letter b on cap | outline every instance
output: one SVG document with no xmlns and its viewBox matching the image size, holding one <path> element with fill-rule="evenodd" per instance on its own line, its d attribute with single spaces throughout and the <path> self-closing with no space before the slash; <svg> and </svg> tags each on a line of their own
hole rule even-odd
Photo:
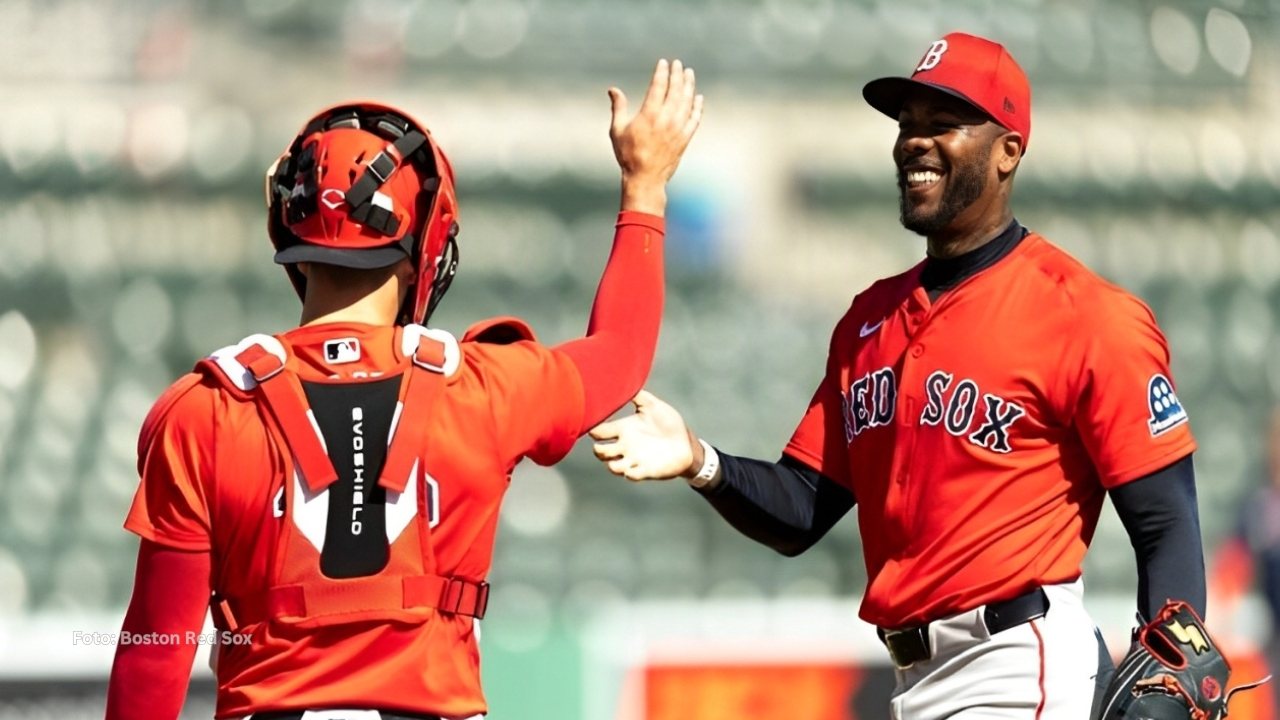
<svg viewBox="0 0 1280 720">
<path fill-rule="evenodd" d="M 920 72 L 930 70 L 937 66 L 940 62 L 944 53 L 947 51 L 948 45 L 947 41 L 941 39 L 934 42 L 921 60 L 915 71 Z"/>
</svg>

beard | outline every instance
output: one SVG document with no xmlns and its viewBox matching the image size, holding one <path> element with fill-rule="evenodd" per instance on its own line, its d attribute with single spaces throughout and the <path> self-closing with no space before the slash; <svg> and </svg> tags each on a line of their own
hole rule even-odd
<svg viewBox="0 0 1280 720">
<path fill-rule="evenodd" d="M 906 174 L 899 168 L 898 181 L 900 196 L 900 222 L 906 229 L 926 237 L 934 235 L 946 228 L 958 215 L 980 197 L 985 187 L 987 170 L 991 151 L 990 146 L 963 165 L 955 165 L 946 179 L 947 184 L 937 208 L 931 213 L 920 206 L 911 207 L 908 203 L 906 192 Z"/>
</svg>

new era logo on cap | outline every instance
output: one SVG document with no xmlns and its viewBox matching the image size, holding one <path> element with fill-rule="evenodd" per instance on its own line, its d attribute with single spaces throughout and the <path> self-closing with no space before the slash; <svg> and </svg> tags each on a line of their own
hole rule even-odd
<svg viewBox="0 0 1280 720">
<path fill-rule="evenodd" d="M 863 88 L 864 98 L 875 108 L 896 120 L 909 91 L 915 88 L 925 86 L 959 97 L 982 111 L 998 124 L 1022 135 L 1024 150 L 1029 139 L 1031 98 L 1030 86 L 1025 74 L 1007 50 L 997 42 L 965 33 L 953 32 L 932 43 L 921 58 L 910 78 L 892 77 L 873 80 Z"/>
</svg>

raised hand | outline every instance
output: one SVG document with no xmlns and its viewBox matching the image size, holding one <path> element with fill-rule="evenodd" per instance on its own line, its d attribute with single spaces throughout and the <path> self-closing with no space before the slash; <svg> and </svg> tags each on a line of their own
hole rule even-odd
<svg viewBox="0 0 1280 720">
<path fill-rule="evenodd" d="M 608 92 L 612 102 L 612 119 L 610 135 L 615 155 L 622 173 L 622 209 L 640 211 L 660 215 L 664 213 L 666 201 L 665 186 L 676 170 L 683 154 L 701 121 L 704 96 L 695 93 L 695 76 L 692 68 L 685 68 L 679 59 L 669 63 L 664 59 L 658 62 L 643 102 L 634 117 L 628 118 L 628 99 L 618 87 L 611 87 Z"/>
<path fill-rule="evenodd" d="M 633 400 L 636 411 L 633 415 L 598 425 L 589 432 L 596 442 L 593 446 L 594 453 L 612 473 L 634 481 L 670 479 L 689 472 L 694 462 L 694 446 L 696 442 L 680 414 L 671 406 L 645 390 L 641 390 Z"/>
</svg>

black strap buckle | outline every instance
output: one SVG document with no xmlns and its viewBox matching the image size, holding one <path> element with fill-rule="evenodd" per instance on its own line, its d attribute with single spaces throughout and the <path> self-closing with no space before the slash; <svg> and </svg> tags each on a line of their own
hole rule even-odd
<svg viewBox="0 0 1280 720">
<path fill-rule="evenodd" d="M 407 159 L 427 142 L 426 136 L 418 132 L 414 131 L 408 133 L 385 148 L 366 165 L 366 169 L 346 193 L 346 200 L 351 207 L 357 208 L 369 202 L 375 193 L 397 169 L 401 161 Z"/>
<path fill-rule="evenodd" d="M 384 184 L 397 167 L 396 161 L 384 150 L 377 155 L 367 166 L 368 172 L 372 173 L 377 180 L 379 186 Z"/>
<path fill-rule="evenodd" d="M 210 599 L 210 609 L 215 628 L 229 632 L 237 632 L 241 626 L 227 598 L 218 592 L 214 592 Z"/>
<path fill-rule="evenodd" d="M 351 219 L 379 232 L 384 235 L 391 236 L 396 234 L 399 228 L 399 221 L 393 213 L 386 209 L 373 204 L 372 200 L 363 203 L 350 212 Z"/>
<path fill-rule="evenodd" d="M 458 578 L 450 578 L 443 588 L 438 609 L 446 613 L 467 615 L 482 620 L 486 612 L 489 596 L 489 584 L 485 581 L 471 581 Z"/>
<path fill-rule="evenodd" d="M 878 634 L 888 650 L 891 660 L 898 669 L 905 669 L 919 662 L 926 661 L 932 657 L 932 652 L 928 629 L 928 624 L 897 630 L 885 630 L 881 628 L 877 629 Z"/>
<path fill-rule="evenodd" d="M 490 584 L 486 581 L 480 581 L 478 589 L 478 595 L 476 603 L 476 608 L 474 616 L 477 619 L 483 619 L 486 613 L 490 594 Z"/>
</svg>

